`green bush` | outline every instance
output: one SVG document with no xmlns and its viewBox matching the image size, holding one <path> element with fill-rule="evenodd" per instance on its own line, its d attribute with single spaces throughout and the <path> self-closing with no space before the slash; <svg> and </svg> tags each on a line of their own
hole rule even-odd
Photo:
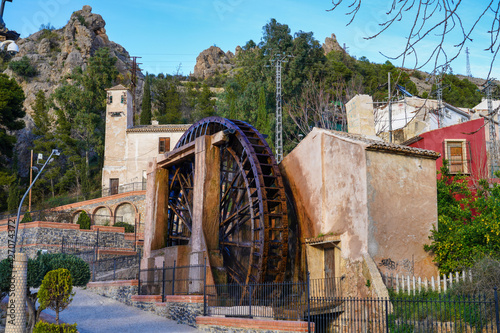
<svg viewBox="0 0 500 333">
<path fill-rule="evenodd" d="M 113 225 L 113 226 L 118 227 L 124 227 L 126 233 L 133 233 L 134 231 L 134 226 L 129 224 L 125 222 L 118 222 Z"/>
<path fill-rule="evenodd" d="M 32 222 L 32 218 L 29 211 L 27 212 L 23 215 L 22 221 L 21 219 L 20 223 L 25 223 Z"/>
<path fill-rule="evenodd" d="M 58 325 L 56 324 L 52 324 L 40 321 L 35 326 L 33 333 L 77 333 L 77 325 L 76 323 L 72 325 L 66 324 L 62 324 Z"/>
<path fill-rule="evenodd" d="M 23 56 L 20 60 L 16 61 L 13 61 L 9 62 L 8 66 L 12 71 L 21 76 L 26 77 L 32 77 L 37 75 L 38 73 L 36 69 L 31 63 L 30 59 L 26 56 Z"/>
<path fill-rule="evenodd" d="M 59 312 L 67 308 L 72 301 L 74 296 L 72 278 L 69 270 L 62 268 L 50 271 L 44 276 L 44 278 L 38 292 L 38 300 L 40 304 L 40 309 L 44 309 L 48 308 L 54 310 L 56 313 L 56 322 L 59 326 Z"/>
<path fill-rule="evenodd" d="M 90 218 L 86 212 L 84 211 L 82 211 L 79 216 L 77 222 L 80 226 L 80 229 L 90 229 L 91 222 Z"/>
<path fill-rule="evenodd" d="M 38 288 L 41 284 L 44 277 L 48 272 L 55 269 L 64 268 L 69 270 L 73 278 L 73 284 L 76 286 L 85 286 L 89 281 L 91 276 L 88 264 L 80 258 L 73 255 L 61 253 L 55 254 L 42 254 L 33 259 L 28 259 L 28 269 L 27 284 L 29 288 Z M 0 261 L 0 292 L 7 292 L 10 286 L 11 266 L 11 259 L 8 258 Z"/>
<path fill-rule="evenodd" d="M 67 269 L 70 271 L 73 281 L 73 285 L 78 286 L 85 286 L 89 281 L 91 276 L 90 271 L 89 265 L 84 261 L 80 258 L 73 255 L 62 253 L 58 253 L 56 254 L 44 254 L 39 256 L 40 264 L 41 267 L 48 268 L 45 272 L 56 269 L 63 268 Z"/>
</svg>

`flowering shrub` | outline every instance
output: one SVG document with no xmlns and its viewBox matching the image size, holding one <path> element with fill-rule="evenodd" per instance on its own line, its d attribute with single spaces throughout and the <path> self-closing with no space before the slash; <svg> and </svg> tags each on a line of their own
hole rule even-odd
<svg viewBox="0 0 500 333">
<path fill-rule="evenodd" d="M 438 226 L 433 229 L 430 238 L 432 244 L 423 246 L 426 251 L 431 251 L 435 256 L 434 260 L 437 264 L 441 273 L 445 274 L 472 266 L 480 257 L 489 256 L 495 258 L 500 258 L 500 184 L 481 179 L 478 190 L 473 192 L 469 189 L 466 177 L 459 175 L 451 175 L 445 163 L 440 172 L 441 177 L 437 180 L 438 198 Z"/>
</svg>

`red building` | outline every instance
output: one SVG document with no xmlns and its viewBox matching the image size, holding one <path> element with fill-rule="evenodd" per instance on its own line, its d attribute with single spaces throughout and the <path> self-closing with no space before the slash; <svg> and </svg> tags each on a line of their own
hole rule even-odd
<svg viewBox="0 0 500 333">
<path fill-rule="evenodd" d="M 445 158 L 449 161 L 449 169 L 452 174 L 461 173 L 470 176 L 471 181 L 489 177 L 488 168 L 488 161 L 485 132 L 484 118 L 473 120 L 423 133 L 405 142 L 404 144 L 413 147 L 426 149 L 435 151 L 440 153 L 441 157 L 436 160 L 436 167 L 439 171 Z"/>
</svg>

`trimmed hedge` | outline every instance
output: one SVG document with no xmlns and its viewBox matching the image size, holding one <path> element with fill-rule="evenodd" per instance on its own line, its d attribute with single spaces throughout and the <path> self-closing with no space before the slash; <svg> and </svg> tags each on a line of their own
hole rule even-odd
<svg viewBox="0 0 500 333">
<path fill-rule="evenodd" d="M 124 227 L 125 229 L 125 233 L 133 233 L 134 231 L 134 226 L 129 224 L 125 222 L 118 222 L 113 225 L 115 227 Z"/>
<path fill-rule="evenodd" d="M 55 324 L 51 324 L 44 322 L 41 321 L 36 324 L 34 328 L 33 333 L 77 333 L 77 325 L 76 323 L 72 325 L 66 324 L 61 324 L 59 325 Z"/>
<path fill-rule="evenodd" d="M 82 211 L 79 216 L 77 222 L 80 226 L 80 229 L 86 229 L 86 230 L 90 229 L 91 224 L 91 220 L 87 213 L 84 211 Z"/>
<path fill-rule="evenodd" d="M 69 270 L 72 276 L 74 286 L 86 286 L 91 277 L 89 265 L 80 258 L 73 255 L 62 253 L 57 253 L 55 254 L 40 254 L 34 259 L 28 259 L 28 270 L 27 285 L 31 288 L 38 288 L 41 284 L 47 272 L 61 268 L 65 268 Z M 8 291 L 10 286 L 11 266 L 9 258 L 0 261 L 0 291 Z"/>
</svg>

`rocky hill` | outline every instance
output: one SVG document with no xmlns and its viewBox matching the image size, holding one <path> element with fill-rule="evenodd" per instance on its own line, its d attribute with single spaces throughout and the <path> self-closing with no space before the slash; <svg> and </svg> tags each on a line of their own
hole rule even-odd
<svg viewBox="0 0 500 333">
<path fill-rule="evenodd" d="M 234 66 L 232 61 L 235 57 L 233 53 L 229 50 L 226 54 L 223 50 L 216 46 L 212 46 L 207 49 L 201 52 L 196 59 L 196 64 L 194 68 L 193 76 L 198 79 L 203 80 L 213 76 L 218 73 L 222 73 L 230 71 Z"/>
<path fill-rule="evenodd" d="M 29 129 L 30 125 L 30 116 L 36 93 L 40 90 L 44 91 L 48 97 L 60 84 L 65 75 L 72 72 L 74 68 L 79 67 L 85 68 L 87 62 L 97 49 L 104 47 L 109 48 L 112 55 L 117 58 L 116 66 L 120 74 L 125 78 L 129 77 L 128 70 L 131 64 L 129 53 L 120 45 L 108 39 L 105 28 L 106 23 L 101 15 L 92 13 L 92 7 L 84 6 L 81 10 L 74 12 L 67 23 L 63 28 L 55 30 L 44 29 L 18 41 L 20 51 L 12 61 L 20 60 L 24 55 L 28 57 L 39 73 L 34 78 L 24 78 L 17 75 L 7 68 L 4 73 L 15 78 L 22 87 L 26 95 L 25 106 L 27 114 L 26 121 Z M 142 82 L 139 83 L 138 91 L 142 91 Z"/>
<path fill-rule="evenodd" d="M 229 51 L 225 52 L 217 46 L 212 46 L 204 50 L 197 56 L 193 76 L 200 80 L 205 80 L 219 73 L 231 72 L 231 70 L 235 68 L 235 64 L 234 60 L 235 58 L 241 50 L 240 46 L 236 47 L 235 53 Z M 344 51 L 337 40 L 335 34 L 332 34 L 331 37 L 327 37 L 322 45 L 325 55 L 332 51 Z"/>
</svg>

